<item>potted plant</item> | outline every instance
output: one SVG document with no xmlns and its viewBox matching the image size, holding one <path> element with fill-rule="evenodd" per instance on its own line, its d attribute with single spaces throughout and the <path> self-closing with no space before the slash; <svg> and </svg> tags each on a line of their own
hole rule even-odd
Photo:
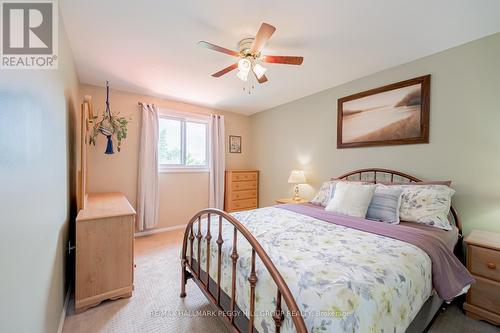
<svg viewBox="0 0 500 333">
<path fill-rule="evenodd" d="M 119 112 L 115 113 L 111 112 L 109 100 L 109 81 L 106 81 L 106 108 L 102 115 L 102 119 L 98 120 L 98 116 L 95 116 L 93 120 L 94 125 L 89 136 L 89 144 L 96 145 L 96 141 L 99 133 L 107 137 L 107 144 L 105 154 L 114 154 L 113 137 L 116 140 L 118 153 L 121 151 L 121 143 L 127 136 L 127 128 L 129 120 L 124 117 L 119 117 Z"/>
</svg>

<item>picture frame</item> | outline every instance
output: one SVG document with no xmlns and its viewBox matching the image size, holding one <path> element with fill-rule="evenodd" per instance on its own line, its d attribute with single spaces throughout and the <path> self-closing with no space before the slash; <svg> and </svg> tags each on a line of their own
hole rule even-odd
<svg viewBox="0 0 500 333">
<path fill-rule="evenodd" d="M 229 135 L 229 152 L 232 153 L 241 153 L 241 136 Z"/>
<path fill-rule="evenodd" d="M 337 149 L 347 148 L 380 146 L 410 144 L 429 143 L 430 85 L 430 74 L 358 93 L 338 99 L 337 118 Z"/>
</svg>

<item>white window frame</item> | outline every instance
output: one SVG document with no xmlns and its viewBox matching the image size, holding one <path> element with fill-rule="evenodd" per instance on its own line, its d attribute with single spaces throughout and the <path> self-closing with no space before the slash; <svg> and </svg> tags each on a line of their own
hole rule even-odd
<svg viewBox="0 0 500 333">
<path fill-rule="evenodd" d="M 175 112 L 171 112 L 167 113 L 160 113 L 159 118 L 162 119 L 167 119 L 180 121 L 181 125 L 181 164 L 159 164 L 158 169 L 160 173 L 167 173 L 198 172 L 196 173 L 205 172 L 209 172 L 210 149 L 209 140 L 209 118 L 201 116 L 195 117 Z M 206 165 L 186 165 L 186 122 L 205 124 L 206 126 Z"/>
</svg>

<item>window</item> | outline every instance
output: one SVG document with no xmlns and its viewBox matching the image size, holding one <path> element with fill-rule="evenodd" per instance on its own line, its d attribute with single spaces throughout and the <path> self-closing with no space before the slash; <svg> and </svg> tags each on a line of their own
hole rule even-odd
<svg viewBox="0 0 500 333">
<path fill-rule="evenodd" d="M 161 116 L 159 123 L 159 157 L 160 171 L 170 171 L 178 169 L 192 170 L 208 169 L 208 125 L 207 121 L 199 120 L 193 120 L 179 117 Z"/>
</svg>

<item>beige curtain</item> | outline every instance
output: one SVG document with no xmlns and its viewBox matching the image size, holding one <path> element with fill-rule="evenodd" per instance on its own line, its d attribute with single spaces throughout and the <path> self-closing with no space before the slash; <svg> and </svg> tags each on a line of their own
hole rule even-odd
<svg viewBox="0 0 500 333">
<path fill-rule="evenodd" d="M 142 121 L 140 138 L 139 155 L 138 185 L 137 202 L 137 224 L 138 230 L 150 229 L 158 225 L 159 213 L 159 193 L 158 170 L 158 153 L 159 125 L 158 106 L 149 104 L 143 104 L 141 112 Z"/>
<path fill-rule="evenodd" d="M 211 208 L 223 209 L 224 203 L 224 183 L 225 161 L 224 117 L 221 115 L 212 114 L 210 117 L 209 129 L 210 133 L 210 161 L 209 204 Z"/>
</svg>

